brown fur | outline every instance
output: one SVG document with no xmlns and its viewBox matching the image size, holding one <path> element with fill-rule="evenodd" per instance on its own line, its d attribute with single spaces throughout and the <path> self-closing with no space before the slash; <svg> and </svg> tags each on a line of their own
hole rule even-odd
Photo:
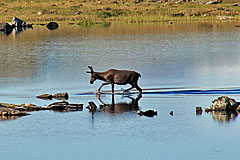
<svg viewBox="0 0 240 160">
<path fill-rule="evenodd" d="M 139 78 L 140 77 L 142 76 L 138 73 L 134 71 L 125 70 L 109 69 L 108 71 L 102 72 L 94 72 L 92 66 L 88 66 L 88 68 L 92 71 L 88 71 L 87 73 L 91 73 L 91 77 L 90 82 L 92 85 L 96 79 L 101 80 L 105 82 L 99 87 L 98 91 L 100 92 L 101 88 L 105 85 L 111 84 L 112 86 L 112 93 L 114 93 L 114 84 L 121 85 L 123 85 L 130 84 L 132 87 L 124 91 L 128 91 L 134 88 L 136 88 L 139 92 L 141 95 L 142 91 L 142 90 L 138 85 L 137 83 Z"/>
</svg>

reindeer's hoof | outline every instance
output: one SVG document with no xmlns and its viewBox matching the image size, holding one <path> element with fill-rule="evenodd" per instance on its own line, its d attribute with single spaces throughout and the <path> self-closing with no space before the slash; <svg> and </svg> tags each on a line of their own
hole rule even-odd
<svg viewBox="0 0 240 160">
<path fill-rule="evenodd" d="M 95 91 L 97 92 L 93 92 L 98 96 L 100 95 L 100 91 Z"/>
<path fill-rule="evenodd" d="M 142 93 L 139 93 L 138 96 L 138 98 L 142 98 Z"/>
</svg>

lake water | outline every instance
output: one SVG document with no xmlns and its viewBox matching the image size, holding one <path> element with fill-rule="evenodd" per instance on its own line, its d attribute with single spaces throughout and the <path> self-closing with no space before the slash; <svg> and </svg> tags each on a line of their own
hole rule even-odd
<svg viewBox="0 0 240 160">
<path fill-rule="evenodd" d="M 240 30 L 237 26 L 240 22 L 226 22 L 191 22 L 174 23 L 170 25 L 163 23 L 130 25 L 113 23 L 109 26 L 98 25 L 87 27 L 82 27 L 75 25 L 62 25 L 56 30 L 49 30 L 43 26 L 38 26 L 19 33 L 13 32 L 8 35 L 0 33 L 0 102 L 17 104 L 32 103 L 41 106 L 46 106 L 58 100 L 43 100 L 34 98 L 38 95 L 46 93 L 53 94 L 63 92 L 68 92 L 70 96 L 68 103 L 81 103 L 85 105 L 83 111 L 65 113 L 48 111 L 31 112 L 31 115 L 11 120 L 0 120 L 0 135 L 1 139 L 0 154 L 3 159 L 19 160 L 44 159 L 93 159 L 115 160 L 138 159 L 166 159 L 170 160 L 181 159 L 220 159 L 238 159 L 239 145 L 240 121 L 237 115 L 201 113 L 203 115 L 196 115 L 195 108 L 199 106 L 205 108 L 210 106 L 212 101 L 219 96 L 225 95 L 240 101 L 239 95 L 240 83 Z M 144 90 L 142 98 L 138 99 L 137 94 L 133 94 L 129 97 L 121 95 L 101 95 L 101 101 L 111 105 L 114 97 L 114 107 L 103 110 L 98 107 L 98 112 L 92 114 L 85 108 L 91 100 L 99 107 L 102 102 L 93 94 L 85 94 L 85 92 L 95 92 L 102 82 L 96 81 L 92 86 L 89 82 L 91 76 L 86 73 L 88 65 L 92 65 L 96 71 L 104 71 L 110 68 L 137 70 L 142 76 L 139 80 L 139 84 Z M 136 109 L 145 110 L 152 109 L 157 111 L 158 115 L 151 118 L 137 115 Z M 130 86 L 116 86 L 116 89 L 127 88 Z M 105 86 L 102 90 L 110 90 L 111 86 Z M 174 111 L 173 117 L 168 113 Z"/>
</svg>

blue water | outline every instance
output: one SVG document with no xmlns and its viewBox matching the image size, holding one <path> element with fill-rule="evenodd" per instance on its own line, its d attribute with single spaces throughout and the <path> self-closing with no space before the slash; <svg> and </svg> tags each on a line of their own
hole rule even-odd
<svg viewBox="0 0 240 160">
<path fill-rule="evenodd" d="M 126 25 L 112 24 L 108 27 L 98 26 L 89 27 L 69 26 L 60 25 L 59 29 L 51 31 L 42 26 L 36 26 L 32 29 L 17 34 L 13 33 L 9 35 L 0 34 L 0 102 L 17 104 L 32 103 L 41 106 L 46 106 L 58 100 L 43 100 L 34 98 L 38 95 L 46 93 L 53 94 L 61 92 L 68 92 L 70 96 L 68 103 L 81 103 L 85 105 L 83 111 L 73 112 L 60 112 L 46 111 L 30 112 L 31 115 L 10 120 L 1 119 L 0 124 L 1 136 L 0 154 L 2 159 L 20 160 L 41 159 L 115 159 L 119 160 L 136 159 L 238 159 L 238 148 L 239 144 L 238 135 L 240 128 L 238 115 L 214 114 L 204 112 L 200 115 L 196 115 L 195 109 L 198 105 L 204 108 L 209 107 L 214 99 L 223 94 L 239 101 L 239 88 L 240 35 L 239 28 L 234 27 L 238 22 L 228 22 L 216 23 L 209 22 L 207 23 L 176 23 L 172 25 L 160 24 Z M 118 94 L 114 96 L 114 107 L 112 107 L 113 99 L 111 94 L 101 94 L 102 103 L 94 93 L 102 83 L 97 80 L 93 85 L 89 84 L 90 75 L 86 73 L 88 65 L 92 65 L 96 71 L 104 71 L 110 68 L 137 70 L 142 76 L 139 80 L 139 85 L 144 89 L 142 97 L 138 101 L 135 91 L 130 96 Z M 145 110 L 152 109 L 157 111 L 158 115 L 151 118 L 137 115 L 136 109 Z M 91 100 L 98 106 L 97 112 L 93 114 L 85 108 Z M 109 104 L 110 108 L 100 109 L 100 103 Z M 111 86 L 104 86 L 103 91 L 110 90 Z M 115 86 L 116 90 L 130 86 Z M 169 115 L 170 110 L 174 112 L 173 116 Z"/>
</svg>

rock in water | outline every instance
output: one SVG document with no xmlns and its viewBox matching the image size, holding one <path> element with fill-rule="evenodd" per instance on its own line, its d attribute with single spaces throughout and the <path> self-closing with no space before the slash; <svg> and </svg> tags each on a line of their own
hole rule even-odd
<svg viewBox="0 0 240 160">
<path fill-rule="evenodd" d="M 226 96 L 221 96 L 223 97 L 219 97 L 212 102 L 214 103 L 210 106 L 210 110 L 217 111 L 236 111 L 237 107 L 238 109 L 239 103 L 237 102 L 233 99 Z"/>
<path fill-rule="evenodd" d="M 157 115 L 157 111 L 152 110 L 142 111 L 138 110 L 137 112 L 139 116 L 143 116 L 142 115 L 149 117 L 155 117 L 153 116 Z"/>
<path fill-rule="evenodd" d="M 1 23 L 0 26 L 0 31 L 7 33 L 5 34 L 9 34 L 13 31 L 13 27 L 7 23 Z"/>
<path fill-rule="evenodd" d="M 95 103 L 91 101 L 92 102 L 87 102 L 90 104 L 85 108 L 88 108 L 90 112 L 96 111 L 97 107 Z"/>
<path fill-rule="evenodd" d="M 62 93 L 58 93 L 53 95 L 53 98 L 60 100 L 68 100 L 69 96 L 70 95 L 66 92 Z"/>
<path fill-rule="evenodd" d="M 201 115 L 203 111 L 201 107 L 196 107 L 196 113 L 197 115 Z"/>
<path fill-rule="evenodd" d="M 46 27 L 50 30 L 54 30 L 58 28 L 59 27 L 58 23 L 54 22 L 49 22 L 51 23 L 48 23 Z"/>
<path fill-rule="evenodd" d="M 53 103 L 49 105 L 48 106 L 47 108 L 51 110 L 60 111 L 82 111 L 83 109 L 83 104 L 70 104 L 67 102 L 57 102 Z"/>
<path fill-rule="evenodd" d="M 47 100 L 52 100 L 53 96 L 49 94 L 43 94 L 38 96 L 37 97 L 37 98 Z"/>
<path fill-rule="evenodd" d="M 37 98 L 47 100 L 52 100 L 52 98 L 60 100 L 68 100 L 69 96 L 70 95 L 66 92 L 62 93 L 58 93 L 53 95 L 49 94 L 44 94 L 37 96 Z"/>
<path fill-rule="evenodd" d="M 0 116 L 20 116 L 18 117 L 22 116 L 31 115 L 29 114 L 24 111 L 19 111 L 11 108 L 1 107 L 0 108 Z"/>
<path fill-rule="evenodd" d="M 12 23 L 12 26 L 17 27 L 22 27 L 26 26 L 26 22 L 16 17 L 13 17 L 12 21 L 11 25 Z"/>
</svg>

